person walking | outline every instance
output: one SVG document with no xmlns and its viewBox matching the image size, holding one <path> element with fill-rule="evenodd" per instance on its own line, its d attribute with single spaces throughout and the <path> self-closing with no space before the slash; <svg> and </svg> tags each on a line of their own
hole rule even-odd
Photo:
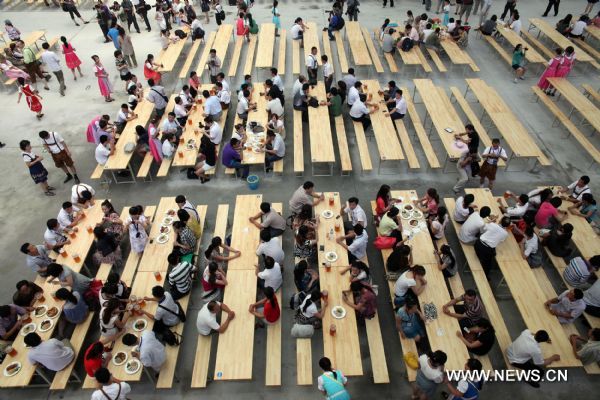
<svg viewBox="0 0 600 400">
<path fill-rule="evenodd" d="M 317 52 L 318 52 L 317 48 L 313 46 L 311 49 L 310 54 L 307 55 L 305 64 L 307 69 L 308 80 L 310 85 L 317 85 L 318 67 L 319 67 L 317 57 Z"/>
<path fill-rule="evenodd" d="M 36 52 L 32 49 L 30 47 L 26 47 L 24 42 L 18 39 L 16 48 L 22 53 L 23 57 L 24 64 L 26 72 L 30 75 L 31 82 L 37 91 L 36 83 L 37 81 L 37 77 L 41 78 L 44 83 L 44 90 L 50 90 L 46 81 L 50 80 L 50 75 L 43 74 L 36 56 Z"/>
<path fill-rule="evenodd" d="M 272 22 L 275 26 L 275 35 L 276 37 L 280 36 L 279 33 L 280 28 L 281 30 L 280 14 L 278 8 L 278 1 L 276 0 L 273 2 L 272 11 L 271 9 L 272 17 Z"/>
<path fill-rule="evenodd" d="M 125 14 L 127 22 L 128 30 L 130 33 L 131 31 L 131 25 L 133 24 L 135 29 L 137 33 L 140 33 L 140 29 L 135 16 L 133 4 L 131 0 L 122 0 L 121 5 Z"/>
<path fill-rule="evenodd" d="M 23 140 L 18 144 L 22 152 L 22 158 L 29 170 L 31 176 L 35 184 L 39 184 L 46 196 L 55 196 L 54 188 L 48 185 L 48 172 L 42 163 L 43 157 L 39 156 L 32 152 L 31 142 L 27 140 Z"/>
<path fill-rule="evenodd" d="M 49 132 L 45 130 L 39 131 L 39 136 L 41 139 L 44 147 L 51 155 L 56 167 L 61 169 L 65 172 L 66 176 L 64 183 L 66 183 L 74 178 L 76 185 L 80 183 L 74 163 L 72 159 L 70 150 L 62 136 L 56 132 Z"/>
<path fill-rule="evenodd" d="M 77 79 L 77 75 L 76 77 L 75 69 L 77 69 L 81 77 L 83 77 L 80 66 L 81 65 L 81 61 L 76 54 L 76 50 L 67 40 L 65 36 L 61 36 L 60 41 L 61 39 L 62 45 L 62 51 L 64 55 L 66 64 L 68 68 L 72 71 L 75 82 Z"/>
<path fill-rule="evenodd" d="M 104 37 L 104 43 L 109 43 L 110 39 L 108 36 L 109 22 L 111 19 L 111 13 L 107 6 L 100 2 L 94 6 L 97 14 L 96 19 Z"/>
<path fill-rule="evenodd" d="M 548 0 L 548 4 L 546 9 L 542 16 L 545 17 L 547 17 L 552 7 L 554 8 L 554 16 L 556 17 L 558 14 L 559 10 L 560 0 Z"/>
<path fill-rule="evenodd" d="M 59 83 L 59 93 L 64 97 L 66 86 L 64 80 L 64 75 L 60 63 L 60 58 L 54 52 L 49 50 L 50 46 L 46 41 L 42 45 L 43 51 L 41 55 L 41 60 L 47 67 L 56 77 Z"/>
<path fill-rule="evenodd" d="M 109 75 L 97 55 L 93 55 L 92 59 L 94 62 L 94 73 L 97 78 L 98 82 L 99 89 L 102 96 L 104 97 L 106 102 L 111 102 L 115 100 L 111 96 L 112 91 L 112 87 L 109 79 Z"/>
<path fill-rule="evenodd" d="M 501 20 L 505 20 L 507 13 L 509 17 L 512 17 L 514 13 L 516 8 L 517 0 L 507 0 L 502 14 L 501 15 Z"/>
<path fill-rule="evenodd" d="M 131 36 L 127 34 L 123 28 L 119 27 L 119 32 L 118 41 L 121 48 L 121 51 L 125 60 L 127 64 L 130 68 L 137 68 L 137 63 L 133 46 Z"/>
<path fill-rule="evenodd" d="M 326 395 L 328 400 L 350 400 L 350 396 L 345 387 L 347 383 L 347 378 L 338 370 L 334 370 L 330 358 L 324 357 L 319 360 L 319 365 L 322 369 L 324 371 L 322 375 L 318 377 L 318 388 L 322 393 Z"/>
<path fill-rule="evenodd" d="M 148 12 L 151 8 L 151 6 L 146 3 L 145 0 L 138 0 L 137 4 L 135 4 L 135 7 L 136 13 L 142 17 L 146 25 L 146 28 L 147 32 L 151 32 L 151 27 L 147 14 Z"/>
<path fill-rule="evenodd" d="M 74 0 L 62 0 L 62 7 L 63 11 L 68 12 L 72 20 L 75 24 L 76 26 L 80 26 L 81 25 L 76 22 L 75 17 L 76 16 L 80 19 L 83 24 L 87 24 L 90 22 L 84 20 L 78 10 Z"/>
<path fill-rule="evenodd" d="M 30 85 L 25 83 L 25 79 L 22 77 L 17 78 L 17 82 L 19 89 L 19 93 L 17 103 L 19 103 L 23 95 L 25 96 L 27 104 L 30 110 L 36 113 L 37 120 L 41 119 L 44 115 L 42 112 L 42 105 L 40 101 L 42 98 Z"/>
</svg>

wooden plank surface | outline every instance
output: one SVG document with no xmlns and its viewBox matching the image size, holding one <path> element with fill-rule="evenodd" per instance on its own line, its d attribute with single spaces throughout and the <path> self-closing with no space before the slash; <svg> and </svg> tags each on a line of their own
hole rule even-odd
<svg viewBox="0 0 600 400">
<path fill-rule="evenodd" d="M 309 28 L 303 33 L 304 48 L 304 52 L 302 60 L 304 66 L 304 62 L 310 53 L 312 47 L 317 47 L 317 59 L 320 65 L 320 57 L 323 53 L 321 52 L 319 43 L 318 34 L 320 30 L 317 26 L 315 22 L 308 22 L 304 24 Z"/>
<path fill-rule="evenodd" d="M 328 107 L 319 105 L 319 107 L 308 107 L 310 144 L 311 148 L 311 158 L 312 162 L 324 162 L 331 163 L 335 162 L 335 156 L 334 152 L 332 132 L 331 132 Z M 319 102 L 327 100 L 325 90 L 325 84 L 320 80 L 315 87 L 310 91 L 311 95 L 317 97 Z"/>
<path fill-rule="evenodd" d="M 353 64 L 360 66 L 373 65 L 369 55 L 367 47 L 364 40 L 359 22 L 355 21 L 349 21 L 345 23 L 346 38 L 351 50 L 354 62 Z"/>
<path fill-rule="evenodd" d="M 351 171 L 352 169 L 351 157 L 350 156 L 347 138 L 345 130 L 344 121 L 342 115 L 335 117 L 336 137 L 337 137 L 338 149 L 340 157 L 341 169 L 344 172 Z"/>
<path fill-rule="evenodd" d="M 252 92 L 251 101 L 256 103 L 257 107 L 255 111 L 249 111 L 248 119 L 248 123 L 255 121 L 260 123 L 264 127 L 266 127 L 268 123 L 268 114 L 266 108 L 267 101 L 264 95 L 260 95 L 260 91 L 265 89 L 256 87 Z M 255 153 L 251 148 L 247 148 L 243 150 L 244 152 L 244 157 L 242 163 L 251 165 L 258 164 L 264 164 L 265 156 L 265 152 Z M 250 130 L 247 130 L 248 137 L 252 137 L 254 135 Z M 236 124 L 241 122 L 236 113 Z M 260 134 L 261 135 L 266 135 L 266 131 Z"/>
<path fill-rule="evenodd" d="M 152 226 L 148 235 L 152 243 L 147 243 L 138 268 L 138 274 L 141 272 L 160 272 L 164 275 L 168 268 L 167 256 L 172 252 L 175 235 L 172 225 L 170 230 L 167 234 L 169 238 L 166 243 L 161 244 L 156 240 L 160 233 L 161 226 L 169 210 L 177 211 L 178 207 L 175 201 L 175 197 L 163 197 L 160 201 L 155 214 L 155 222 Z M 176 214 L 171 218 L 178 221 Z"/>
<path fill-rule="evenodd" d="M 161 50 L 157 58 L 156 63 L 161 64 L 163 66 L 158 68 L 158 72 L 164 73 L 165 72 L 171 72 L 174 68 L 184 47 L 187 42 L 187 36 L 185 39 L 181 39 L 174 43 L 170 43 L 166 49 Z M 189 28 L 185 27 L 179 28 L 184 31 L 189 36 Z"/>
<path fill-rule="evenodd" d="M 534 26 L 541 32 L 557 45 L 563 49 L 569 46 L 573 47 L 577 56 L 577 60 L 584 62 L 590 62 L 594 61 L 592 57 L 587 54 L 571 41 L 556 30 L 554 26 L 540 18 L 530 18 L 529 20 L 530 24 Z"/>
<path fill-rule="evenodd" d="M 222 63 L 222 70 L 226 64 L 226 58 L 228 47 L 232 37 L 233 31 L 233 25 L 229 24 L 220 25 L 216 34 L 214 42 L 212 46 L 216 51 L 217 55 L 220 59 Z"/>
<path fill-rule="evenodd" d="M 407 158 L 408 164 L 411 169 L 416 169 L 420 168 L 420 165 L 409 136 L 402 119 L 392 121 L 397 131 L 398 137 L 401 143 Z"/>
<path fill-rule="evenodd" d="M 335 72 L 335 69 L 333 55 L 331 47 L 331 43 L 327 32 L 326 30 L 322 31 L 323 53 L 323 55 L 327 55 L 329 64 L 330 64 L 332 72 L 336 73 Z M 335 74 L 334 76 L 334 83 L 335 81 Z"/>
<path fill-rule="evenodd" d="M 381 61 L 378 55 L 372 39 L 367 28 L 362 27 L 362 32 L 366 45 L 368 49 L 376 71 L 379 73 L 383 73 L 384 69 Z"/>
<path fill-rule="evenodd" d="M 410 96 L 410 92 L 406 87 L 401 89 L 403 92 L 403 96 L 407 104 L 407 110 L 414 128 L 416 134 L 422 147 L 429 164 L 431 168 L 440 168 L 440 164 L 426 132 L 423 126 L 419 115 Z"/>
<path fill-rule="evenodd" d="M 300 56 L 300 45 L 299 40 L 292 40 L 292 60 L 293 74 L 296 75 L 300 74 L 300 63 L 301 65 Z"/>
<path fill-rule="evenodd" d="M 265 384 L 267 386 L 281 386 L 281 371 L 282 367 L 281 362 L 281 334 L 282 336 L 281 317 L 275 323 L 266 325 L 267 334 L 266 332 L 267 341 L 266 348 L 266 353 Z M 282 287 L 276 293 L 277 300 L 280 307 L 283 307 L 282 298 Z M 281 203 L 279 203 L 280 207 L 281 209 Z"/>
<path fill-rule="evenodd" d="M 334 34 L 337 49 L 338 53 L 338 60 L 340 64 L 341 72 L 345 74 L 348 71 L 349 67 L 348 59 L 346 53 L 343 40 L 341 35 L 339 31 L 335 31 Z"/>
<path fill-rule="evenodd" d="M 258 38 L 255 67 L 258 68 L 269 68 L 273 66 L 273 59 L 275 39 L 275 25 L 272 23 L 261 23 Z"/>
<path fill-rule="evenodd" d="M 188 73 L 191 69 L 192 65 L 196 59 L 196 53 L 198 52 L 200 45 L 201 40 L 195 40 L 192 44 L 189 51 L 185 62 L 181 70 L 179 75 L 179 79 L 183 79 L 184 80 L 188 78 Z"/>
<path fill-rule="evenodd" d="M 294 172 L 299 173 L 303 173 L 304 169 L 304 156 L 303 137 L 303 133 L 302 112 L 294 109 L 293 114 L 293 133 L 294 155 Z"/>
<path fill-rule="evenodd" d="M 548 80 L 553 87 L 557 89 L 560 93 L 580 114 L 584 118 L 589 122 L 596 131 L 600 131 L 600 109 L 597 108 L 592 101 L 585 96 L 572 84 L 565 78 L 548 78 Z"/>
<path fill-rule="evenodd" d="M 312 385 L 312 357 L 311 338 L 301 338 L 296 340 L 296 346 L 297 368 L 297 385 Z"/>
<path fill-rule="evenodd" d="M 248 43 L 248 47 L 246 57 L 246 59 L 243 71 L 244 75 L 251 75 L 252 73 L 252 68 L 254 60 L 254 54 L 256 49 L 257 41 L 258 40 L 256 35 L 250 35 L 250 42 Z"/>
<path fill-rule="evenodd" d="M 359 154 L 361 160 L 361 164 L 363 171 L 372 171 L 372 163 L 367 142 L 363 128 L 362 124 L 359 122 L 354 122 L 353 120 L 353 125 L 355 133 L 356 144 L 358 148 Z"/>
<path fill-rule="evenodd" d="M 285 29 L 281 29 L 280 32 L 279 42 L 278 61 L 277 67 L 278 69 L 278 74 L 283 76 L 285 74 L 286 64 L 286 38 L 287 38 Z"/>
<path fill-rule="evenodd" d="M 206 70 L 207 66 L 206 64 L 208 59 L 210 50 L 211 50 L 216 37 L 216 31 L 212 31 L 205 40 L 205 46 L 201 54 L 196 71 L 200 78 L 202 77 L 202 73 Z"/>
<path fill-rule="evenodd" d="M 245 41 L 244 36 L 236 37 L 234 49 L 229 65 L 229 69 L 228 74 L 229 77 L 236 76 L 242 48 Z"/>
<path fill-rule="evenodd" d="M 454 40 L 450 38 L 445 38 L 447 39 L 441 40 L 441 45 L 449 57 L 452 63 L 460 65 L 475 65 L 474 62 L 467 52 L 463 50 L 458 46 Z"/>
<path fill-rule="evenodd" d="M 530 49 L 526 51 L 525 56 L 526 60 L 531 63 L 546 63 L 547 61 L 545 57 L 540 54 L 537 50 L 531 46 L 520 36 L 514 31 L 508 27 L 504 27 L 498 24 L 497 30 L 512 47 L 514 49 L 519 43 Z"/>
</svg>

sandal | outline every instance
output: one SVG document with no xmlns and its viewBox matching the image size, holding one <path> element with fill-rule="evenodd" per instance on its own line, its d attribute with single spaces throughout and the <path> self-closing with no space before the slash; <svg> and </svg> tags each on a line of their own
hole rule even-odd
<svg viewBox="0 0 600 400">
<path fill-rule="evenodd" d="M 51 191 L 56 190 L 54 187 L 48 186 L 48 190 Z"/>
<path fill-rule="evenodd" d="M 48 190 L 49 191 L 47 191 L 43 193 L 47 196 L 55 196 L 55 193 Z"/>
</svg>

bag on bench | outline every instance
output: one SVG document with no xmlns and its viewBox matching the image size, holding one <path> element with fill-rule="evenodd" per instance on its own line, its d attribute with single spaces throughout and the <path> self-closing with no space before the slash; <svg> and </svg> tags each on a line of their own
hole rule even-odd
<svg viewBox="0 0 600 400">
<path fill-rule="evenodd" d="M 198 39 L 203 39 L 205 36 L 205 31 L 203 30 L 199 27 L 197 27 L 192 33 L 192 41 L 194 41 Z"/>
</svg>

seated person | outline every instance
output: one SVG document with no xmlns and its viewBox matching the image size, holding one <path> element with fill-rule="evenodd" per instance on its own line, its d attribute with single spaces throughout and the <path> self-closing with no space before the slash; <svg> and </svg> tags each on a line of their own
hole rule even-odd
<svg viewBox="0 0 600 400">
<path fill-rule="evenodd" d="M 567 212 L 559 209 L 562 204 L 562 200 L 558 197 L 554 197 L 547 201 L 543 202 L 540 206 L 536 214 L 535 218 L 535 222 L 538 228 L 549 229 L 566 219 L 567 215 Z"/>
<path fill-rule="evenodd" d="M 343 19 L 342 17 L 336 14 L 333 14 L 329 20 L 329 23 L 327 29 L 329 40 L 335 40 L 335 38 L 333 35 L 333 31 L 338 31 L 343 28 L 344 24 Z"/>
<path fill-rule="evenodd" d="M 63 312 L 64 318 L 59 319 L 58 332 L 60 337 L 65 337 L 64 333 L 67 323 L 76 325 L 85 321 L 88 315 L 88 306 L 85 302 L 83 296 L 76 292 L 72 292 L 65 288 L 61 288 L 56 291 L 55 296 L 56 298 L 65 302 L 63 306 Z"/>
<path fill-rule="evenodd" d="M 497 32 L 497 15 L 492 15 L 492 17 L 484 22 L 479 28 L 480 31 L 483 35 L 490 36 Z"/>
<path fill-rule="evenodd" d="M 348 252 L 349 261 L 359 260 L 363 259 L 366 255 L 366 251 L 368 242 L 368 235 L 364 227 L 360 224 L 356 224 L 353 228 L 353 230 L 348 232 L 345 236 L 340 236 L 336 238 L 336 242 L 346 249 Z M 346 241 L 352 242 L 348 245 Z"/>
<path fill-rule="evenodd" d="M 576 288 L 585 289 L 587 288 L 597 280 L 596 272 L 600 269 L 600 254 L 591 257 L 588 261 L 581 257 L 576 257 L 571 260 L 564 270 L 562 276 L 567 284 Z"/>
<path fill-rule="evenodd" d="M 27 356 L 30 363 L 35 366 L 40 365 L 51 371 L 59 372 L 68 366 L 74 359 L 74 351 L 69 341 L 65 338 L 63 341 L 53 338 L 43 341 L 37 332 L 29 332 L 24 339 L 25 346 L 29 348 Z"/>
<path fill-rule="evenodd" d="M 383 33 L 382 42 L 381 46 L 384 53 L 394 53 L 396 48 L 394 44 L 395 39 L 394 39 L 393 35 L 396 31 L 394 29 L 390 28 L 391 29 L 387 30 Z"/>
<path fill-rule="evenodd" d="M 184 222 L 180 221 L 175 221 L 172 226 L 174 231 L 176 235 L 175 239 L 173 252 L 178 253 L 182 261 L 192 262 L 193 257 L 196 246 L 197 240 L 193 232 Z"/>
<path fill-rule="evenodd" d="M 438 264 L 438 268 L 443 272 L 444 277 L 449 278 L 456 275 L 457 271 L 457 265 L 456 258 L 450 246 L 444 243 L 440 248 L 440 250 L 436 252 Z"/>
<path fill-rule="evenodd" d="M 255 263 L 255 273 L 259 280 L 259 286 L 266 287 L 270 287 L 276 292 L 281 286 L 283 282 L 282 269 L 279 263 L 275 262 L 273 258 L 269 256 L 264 256 L 264 270 L 262 271 L 259 270 L 259 265 Z"/>
<path fill-rule="evenodd" d="M 177 218 L 187 226 L 193 233 L 196 239 L 200 239 L 202 232 L 202 227 L 197 219 L 195 213 L 193 218 L 188 210 L 182 209 L 178 209 L 177 212 Z"/>
<path fill-rule="evenodd" d="M 465 244 L 473 244 L 477 241 L 478 237 L 483 231 L 484 226 L 486 225 L 485 218 L 488 218 L 493 222 L 497 219 L 491 215 L 491 210 L 488 206 L 483 206 L 479 212 L 475 211 L 470 215 L 461 227 L 458 233 L 458 237 L 461 242 Z"/>
<path fill-rule="evenodd" d="M 367 218 L 363 208 L 359 204 L 359 199 L 355 197 L 350 197 L 342 207 L 341 206 L 340 214 L 343 218 L 347 214 L 348 220 L 344 222 L 344 229 L 346 232 L 352 230 L 354 225 L 359 224 L 366 228 L 367 224 Z"/>
<path fill-rule="evenodd" d="M 24 316 L 28 309 L 32 311 L 31 307 L 24 308 L 13 304 L 0 306 L 0 340 L 11 342 L 16 338 L 19 331 L 23 324 L 23 319 L 17 318 L 20 316 Z"/>
<path fill-rule="evenodd" d="M 84 354 L 84 368 L 86 372 L 89 377 L 93 377 L 96 371 L 101 368 L 106 368 L 109 363 L 112 359 L 111 351 L 104 347 L 106 344 L 110 343 L 110 340 L 104 339 L 92 343 L 86 350 Z"/>
<path fill-rule="evenodd" d="M 228 168 L 234 168 L 236 171 L 236 176 L 246 179 L 249 174 L 249 166 L 245 164 L 242 164 L 243 158 L 243 150 L 241 142 L 237 139 L 232 137 L 229 143 L 226 144 L 223 150 L 222 159 L 222 164 Z"/>
<path fill-rule="evenodd" d="M 464 49 L 468 46 L 468 33 L 464 27 L 458 27 L 455 31 L 459 34 L 455 37 L 453 36 L 459 48 Z"/>
<path fill-rule="evenodd" d="M 600 280 L 596 280 L 594 284 L 591 287 L 584 291 L 584 300 L 586 304 L 585 312 L 591 315 L 596 317 L 600 317 Z"/>
<path fill-rule="evenodd" d="M 392 237 L 396 238 L 397 242 L 402 242 L 402 224 L 400 216 L 400 210 L 396 207 L 392 207 L 388 212 L 384 214 L 380 221 L 379 226 L 379 234 L 383 236 Z"/>
<path fill-rule="evenodd" d="M 600 362 L 600 328 L 593 328 L 588 331 L 588 340 L 578 335 L 570 335 L 570 341 L 576 358 L 580 360 L 584 366 Z"/>
<path fill-rule="evenodd" d="M 266 145 L 264 149 L 265 155 L 265 172 L 269 172 L 273 170 L 273 162 L 283 159 L 285 155 L 285 144 L 283 139 L 280 134 L 268 129 L 267 132 L 267 136 Z"/>
<path fill-rule="evenodd" d="M 272 287 L 268 286 L 263 289 L 264 298 L 254 303 L 249 305 L 249 312 L 258 318 L 257 325 L 264 328 L 265 324 L 274 324 L 280 319 L 281 312 L 275 292 Z"/>
<path fill-rule="evenodd" d="M 215 261 L 211 261 L 208 265 L 203 272 L 201 281 L 203 288 L 203 299 L 209 299 L 220 298 L 221 291 L 227 284 L 226 274 L 222 268 Z"/>
<path fill-rule="evenodd" d="M 328 304 L 327 299 L 323 292 L 320 291 L 318 287 L 315 287 L 311 293 L 306 296 L 298 308 L 294 318 L 294 323 L 302 325 L 312 325 L 317 328 L 322 326 L 322 320 L 326 313 Z M 321 310 L 318 309 L 317 301 L 321 301 Z"/>
<path fill-rule="evenodd" d="M 506 351 L 506 356 L 510 364 L 515 367 L 528 371 L 535 370 L 540 373 L 539 378 L 533 376 L 525 382 L 534 387 L 539 388 L 539 380 L 543 375 L 545 367 L 556 361 L 560 361 L 560 355 L 554 354 L 548 358 L 544 358 L 541 348 L 539 343 L 550 343 L 550 338 L 548 334 L 545 330 L 540 330 L 533 334 L 530 330 L 525 329 L 516 340 L 511 343 Z"/>
<path fill-rule="evenodd" d="M 230 323 L 235 317 L 235 312 L 226 305 L 220 302 L 214 301 L 210 301 L 203 306 L 198 313 L 196 324 L 197 329 L 199 334 L 205 336 L 209 335 L 214 331 L 220 333 L 224 333 L 227 329 Z M 221 310 L 227 314 L 225 321 L 220 324 L 217 321 L 217 315 Z"/>
<path fill-rule="evenodd" d="M 579 204 L 575 204 L 568 208 L 569 212 L 573 215 L 584 218 L 592 227 L 596 232 L 596 233 L 600 233 L 600 211 L 598 210 L 596 201 L 591 193 L 585 193 L 581 196 L 581 200 Z"/>
<path fill-rule="evenodd" d="M 303 292 L 307 293 L 311 292 L 314 287 L 318 287 L 319 283 L 319 277 L 318 272 L 311 268 L 309 266 L 306 260 L 302 259 L 295 265 L 294 270 L 294 281 L 296 288 L 299 292 Z"/>
<path fill-rule="evenodd" d="M 545 306 L 552 315 L 556 316 L 561 324 L 567 324 L 572 323 L 584 312 L 586 305 L 583 299 L 584 295 L 582 289 L 573 289 L 562 292 L 558 297 L 547 300 L 544 304 Z"/>
<path fill-rule="evenodd" d="M 93 392 L 92 395 L 91 400 L 106 400 L 107 398 L 119 400 L 126 399 L 127 394 L 131 393 L 131 387 L 127 382 L 123 382 L 113 377 L 110 371 L 106 368 L 102 367 L 97 370 L 94 375 L 97 383 L 101 387 Z"/>
<path fill-rule="evenodd" d="M 35 299 L 35 294 L 43 292 L 43 289 L 31 281 L 21 280 L 16 285 L 16 291 L 13 296 L 13 304 L 17 306 L 24 307 L 31 307 Z"/>
<path fill-rule="evenodd" d="M 158 340 L 155 333 L 151 330 L 148 329 L 143 331 L 139 339 L 138 337 L 130 333 L 125 334 L 122 338 L 123 344 L 127 346 L 138 346 L 131 353 L 132 357 L 138 358 L 144 367 L 153 369 L 155 372 L 159 372 L 166 360 L 166 356 L 165 345 Z"/>
<path fill-rule="evenodd" d="M 197 161 L 198 161 L 194 167 L 193 171 L 194 175 L 198 177 L 202 184 L 210 181 L 210 177 L 209 179 L 207 173 L 208 172 L 215 169 L 217 160 L 217 150 L 216 145 L 212 142 L 208 136 L 203 135 L 200 140 L 200 149 Z M 188 177 L 193 176 L 188 173 Z"/>
<path fill-rule="evenodd" d="M 527 226 L 523 232 L 524 236 L 524 240 L 521 240 L 519 243 L 520 248 L 523 259 L 527 260 L 530 267 L 535 268 L 542 266 L 542 255 L 539 240 L 532 226 Z"/>
<path fill-rule="evenodd" d="M 568 196 L 563 198 L 567 201 L 573 203 L 577 203 L 581 201 L 581 198 L 584 193 L 591 193 L 591 189 L 588 187 L 590 180 L 589 176 L 585 175 L 580 177 L 577 181 L 573 182 L 565 188 L 561 188 L 559 191 L 560 194 L 564 194 L 568 193 Z"/>
<path fill-rule="evenodd" d="M 180 317 L 182 311 L 179 306 L 170 293 L 165 291 L 163 287 L 157 285 L 152 288 L 152 297 L 144 297 L 144 301 L 153 301 L 158 303 L 154 316 L 143 309 L 139 310 L 150 319 L 154 320 L 154 326 L 153 330 L 156 332 L 161 332 L 180 323 L 181 319 Z"/>
<path fill-rule="evenodd" d="M 427 282 L 425 279 L 426 271 L 424 267 L 420 265 L 415 265 L 414 267 L 401 274 L 395 284 L 394 291 L 394 305 L 397 307 L 402 307 L 410 298 L 416 301 L 416 297 L 421 294 L 426 287 Z"/>
<path fill-rule="evenodd" d="M 424 42 L 426 47 L 434 50 L 438 52 L 441 50 L 441 31 L 439 27 L 437 27 L 432 34 L 430 34 Z"/>
<path fill-rule="evenodd" d="M 473 194 L 467 194 L 464 196 L 458 197 L 456 200 L 453 216 L 454 221 L 462 225 L 474 211 L 479 208 L 474 203 L 475 198 Z"/>
<path fill-rule="evenodd" d="M 476 291 L 472 289 L 467 289 L 463 295 L 453 299 L 444 305 L 442 309 L 445 314 L 458 319 L 461 328 L 474 326 L 478 324 L 485 314 L 485 308 Z M 450 311 L 450 307 L 454 306 L 454 312 Z M 463 305 L 458 305 L 461 301 Z"/>
<path fill-rule="evenodd" d="M 192 277 L 197 272 L 197 268 L 192 264 L 186 261 L 183 261 L 179 255 L 175 253 L 171 253 L 168 257 L 168 263 L 172 267 L 168 273 L 167 279 L 170 286 L 170 292 L 174 300 L 178 300 L 190 293 L 192 288 Z"/>
<path fill-rule="evenodd" d="M 183 129 L 178 121 L 174 112 L 169 112 L 166 118 L 162 124 L 161 131 L 163 133 L 163 137 L 167 134 L 171 134 L 175 136 L 177 141 L 182 134 Z"/>
<path fill-rule="evenodd" d="M 446 207 L 440 206 L 438 209 L 437 214 L 427 220 L 428 229 L 435 246 L 436 241 L 444 239 L 445 235 L 445 231 L 447 226 L 449 222 L 449 218 L 447 214 L 447 210 Z"/>
<path fill-rule="evenodd" d="M 272 208 L 270 203 L 266 202 L 262 202 L 260 205 L 260 212 L 254 216 L 249 218 L 250 222 L 260 229 L 268 229 L 272 237 L 276 237 L 282 235 L 286 227 L 286 222 L 284 218 L 276 211 Z"/>
<path fill-rule="evenodd" d="M 351 118 L 355 122 L 361 122 L 364 131 L 367 131 L 371 124 L 370 114 L 374 113 L 379 109 L 378 105 L 369 103 L 367 101 L 367 95 L 363 94 L 360 94 L 358 99 L 353 103 L 350 109 L 349 114 Z"/>
<path fill-rule="evenodd" d="M 70 287 L 73 292 L 77 292 L 83 296 L 90 286 L 91 279 L 77 272 L 73 271 L 70 267 L 54 263 L 53 263 L 48 266 L 48 282 L 54 282 L 54 284 L 58 284 L 63 287 Z M 58 278 L 58 282 L 53 281 Z"/>
<path fill-rule="evenodd" d="M 571 224 L 567 223 L 560 226 L 541 236 L 542 240 L 541 244 L 547 248 L 555 257 L 566 257 L 570 255 L 573 250 L 570 246 L 572 236 L 573 228 Z"/>
<path fill-rule="evenodd" d="M 413 263 L 413 259 L 411 250 L 411 246 L 401 243 L 394 247 L 386 262 L 386 268 L 388 272 L 388 279 L 390 279 L 392 275 L 396 275 L 394 281 L 398 278 L 399 274 L 404 272 L 410 268 Z"/>
<path fill-rule="evenodd" d="M 43 245 L 34 245 L 27 242 L 22 244 L 20 248 L 21 253 L 26 254 L 26 263 L 29 268 L 35 273 L 36 273 L 42 277 L 47 277 L 47 266 L 54 261 L 49 257 L 48 252 L 47 246 Z"/>
<path fill-rule="evenodd" d="M 426 335 L 422 324 L 425 319 L 425 317 L 418 307 L 418 303 L 412 299 L 408 299 L 404 306 L 400 307 L 397 311 L 395 316 L 396 324 L 396 329 L 399 331 L 402 338 L 414 339 L 418 343 Z"/>
<path fill-rule="evenodd" d="M 283 264 L 285 255 L 282 248 L 281 243 L 281 239 L 278 237 L 272 237 L 269 230 L 263 229 L 260 233 L 260 243 L 256 251 L 256 255 L 259 256 L 271 257 L 275 262 L 279 264 Z"/>
<path fill-rule="evenodd" d="M 481 356 L 488 354 L 495 342 L 495 331 L 489 320 L 485 318 L 481 318 L 476 325 L 468 329 L 468 333 L 464 333 L 460 331 L 455 332 L 457 336 L 461 339 L 470 353 Z"/>
<path fill-rule="evenodd" d="M 348 266 L 340 269 L 340 275 L 344 275 L 346 272 L 350 271 L 350 282 L 361 282 L 370 285 L 371 283 L 371 276 L 369 268 L 365 263 L 359 260 L 355 260 Z"/>
<path fill-rule="evenodd" d="M 177 139 L 175 135 L 171 133 L 167 133 L 162 135 L 162 142 L 161 153 L 163 158 L 170 159 L 174 156 L 176 148 Z"/>
<path fill-rule="evenodd" d="M 343 297 L 344 303 L 355 310 L 359 320 L 371 319 L 376 315 L 377 309 L 377 300 L 376 295 L 370 285 L 359 281 L 351 282 L 350 291 L 343 291 Z M 354 297 L 352 300 L 348 297 L 351 293 Z"/>
<path fill-rule="evenodd" d="M 516 201 L 514 206 L 505 207 L 502 203 L 501 199 L 498 199 L 499 207 L 502 213 L 512 219 L 517 219 L 522 218 L 525 213 L 529 208 L 529 196 L 526 194 L 522 194 L 517 197 L 516 195 L 511 192 L 505 193 L 505 196 L 507 203 L 509 199 L 513 199 Z M 509 196 L 506 198 L 507 194 Z"/>
</svg>

